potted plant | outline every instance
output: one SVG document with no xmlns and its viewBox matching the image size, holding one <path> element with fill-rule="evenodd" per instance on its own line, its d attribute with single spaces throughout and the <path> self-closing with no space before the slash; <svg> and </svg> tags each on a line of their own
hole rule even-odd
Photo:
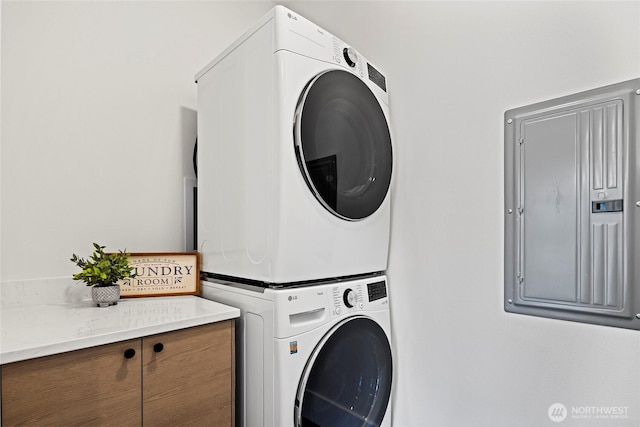
<svg viewBox="0 0 640 427">
<path fill-rule="evenodd" d="M 92 286 L 92 300 L 100 307 L 105 307 L 117 304 L 120 297 L 120 288 L 117 282 L 122 279 L 130 277 L 135 277 L 134 268 L 129 265 L 129 254 L 125 251 L 119 251 L 116 253 L 104 253 L 105 246 L 98 245 L 97 243 L 93 243 L 94 251 L 88 260 L 86 260 L 73 254 L 70 260 L 83 270 L 73 275 L 73 280 L 83 281 L 88 286 Z"/>
</svg>

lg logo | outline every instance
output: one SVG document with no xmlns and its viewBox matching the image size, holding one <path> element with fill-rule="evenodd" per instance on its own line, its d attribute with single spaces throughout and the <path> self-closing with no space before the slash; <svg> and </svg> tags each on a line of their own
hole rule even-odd
<svg viewBox="0 0 640 427">
<path fill-rule="evenodd" d="M 559 403 L 554 403 L 549 407 L 548 412 L 549 417 L 552 421 L 557 423 L 561 422 L 565 420 L 567 416 L 567 409 L 563 404 Z"/>
</svg>

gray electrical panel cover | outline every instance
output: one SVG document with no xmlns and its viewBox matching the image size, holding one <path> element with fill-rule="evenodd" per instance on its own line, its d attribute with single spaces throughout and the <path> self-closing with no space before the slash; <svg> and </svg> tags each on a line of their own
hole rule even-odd
<svg viewBox="0 0 640 427">
<path fill-rule="evenodd" d="M 609 86 L 510 110 L 505 113 L 505 253 L 504 300 L 505 311 L 524 314 L 640 330 L 640 183 L 638 142 L 640 138 L 640 78 Z"/>
</svg>

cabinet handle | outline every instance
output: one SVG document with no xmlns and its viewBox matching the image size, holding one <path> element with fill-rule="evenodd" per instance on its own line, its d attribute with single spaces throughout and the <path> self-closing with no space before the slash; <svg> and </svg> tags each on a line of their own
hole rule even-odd
<svg viewBox="0 0 640 427">
<path fill-rule="evenodd" d="M 136 353 L 136 352 L 134 349 L 130 348 L 124 351 L 124 356 L 126 359 L 130 359 L 134 357 Z"/>
<path fill-rule="evenodd" d="M 159 353 L 163 351 L 164 347 L 165 346 L 161 343 L 156 343 L 153 347 L 153 349 L 155 353 Z"/>
</svg>

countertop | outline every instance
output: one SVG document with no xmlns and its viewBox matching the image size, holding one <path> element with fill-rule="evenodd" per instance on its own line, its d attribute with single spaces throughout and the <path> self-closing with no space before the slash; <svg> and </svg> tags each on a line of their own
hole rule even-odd
<svg viewBox="0 0 640 427">
<path fill-rule="evenodd" d="M 0 363 L 4 364 L 29 359 L 171 331 L 236 318 L 240 315 L 239 309 L 194 296 L 174 296 L 170 297 L 135 298 L 121 299 L 117 305 L 103 308 L 98 307 L 90 301 L 59 304 L 19 305 L 2 307 L 0 330 Z"/>
</svg>

